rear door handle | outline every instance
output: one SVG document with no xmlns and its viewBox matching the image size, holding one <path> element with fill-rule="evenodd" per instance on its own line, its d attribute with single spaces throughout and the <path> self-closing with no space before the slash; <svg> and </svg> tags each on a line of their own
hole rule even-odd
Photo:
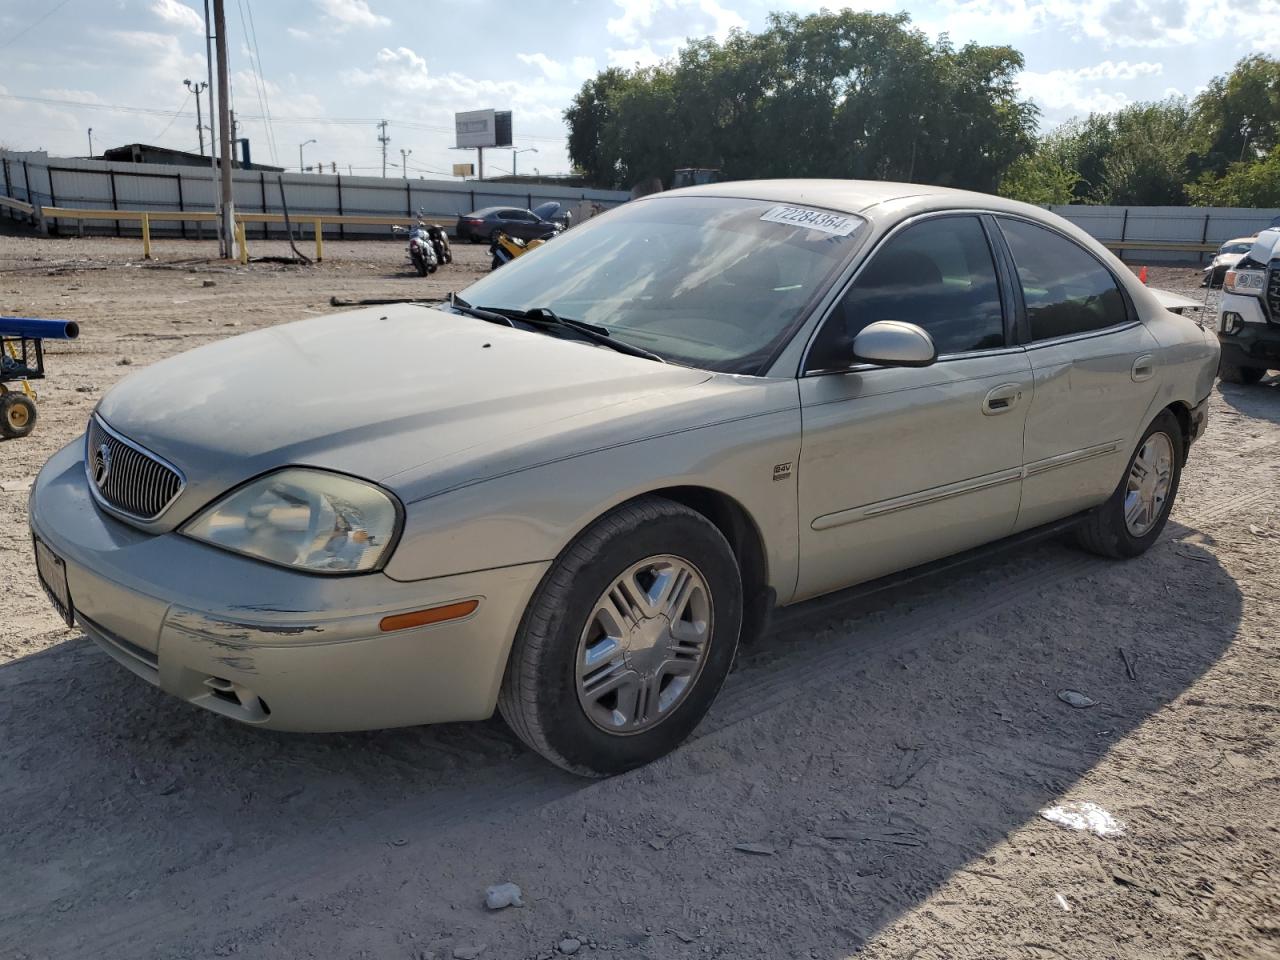
<svg viewBox="0 0 1280 960">
<path fill-rule="evenodd" d="M 991 416 L 1002 414 L 1010 411 L 1020 402 L 1023 396 L 1023 385 L 1018 383 L 1009 383 L 999 385 L 987 393 L 982 404 L 982 411 L 984 415 Z"/>
<path fill-rule="evenodd" d="M 1155 358 L 1151 355 L 1144 355 L 1137 358 L 1134 362 L 1131 369 L 1131 377 L 1134 382 L 1142 382 L 1149 379 L 1154 376 L 1155 368 Z"/>
</svg>

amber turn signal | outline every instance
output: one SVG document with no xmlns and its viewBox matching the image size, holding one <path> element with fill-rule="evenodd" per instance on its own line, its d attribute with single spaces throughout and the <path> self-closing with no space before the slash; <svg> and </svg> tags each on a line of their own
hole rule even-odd
<svg viewBox="0 0 1280 960">
<path fill-rule="evenodd" d="M 479 607 L 479 601 L 472 599 L 412 612 L 384 617 L 380 623 L 380 628 L 384 633 L 464 618 L 474 612 Z"/>
</svg>

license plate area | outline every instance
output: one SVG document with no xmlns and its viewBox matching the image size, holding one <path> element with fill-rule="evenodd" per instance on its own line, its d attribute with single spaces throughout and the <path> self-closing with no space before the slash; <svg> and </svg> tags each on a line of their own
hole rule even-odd
<svg viewBox="0 0 1280 960">
<path fill-rule="evenodd" d="M 37 537 L 33 536 L 34 549 L 38 576 L 42 587 L 55 608 L 69 627 L 74 626 L 74 612 L 67 579 L 65 562 Z"/>
</svg>

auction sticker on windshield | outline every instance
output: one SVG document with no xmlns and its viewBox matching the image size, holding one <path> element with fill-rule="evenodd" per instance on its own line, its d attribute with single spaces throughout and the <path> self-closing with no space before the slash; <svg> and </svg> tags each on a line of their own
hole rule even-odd
<svg viewBox="0 0 1280 960">
<path fill-rule="evenodd" d="M 808 228 L 839 236 L 847 236 L 855 231 L 862 221 L 858 218 L 848 217 L 817 210 L 781 205 L 770 209 L 760 217 L 760 220 Z"/>
</svg>

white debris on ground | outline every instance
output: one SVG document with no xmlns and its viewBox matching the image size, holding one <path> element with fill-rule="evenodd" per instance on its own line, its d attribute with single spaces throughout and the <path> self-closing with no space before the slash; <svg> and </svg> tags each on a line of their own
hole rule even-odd
<svg viewBox="0 0 1280 960">
<path fill-rule="evenodd" d="M 1090 832 L 1100 837 L 1108 837 L 1124 835 L 1125 825 L 1102 807 L 1092 801 L 1068 802 L 1039 811 L 1041 817 L 1066 829 Z"/>
<path fill-rule="evenodd" d="M 485 906 L 491 910 L 499 910 L 510 906 L 523 907 L 522 892 L 520 887 L 514 883 L 507 882 L 488 887 L 485 896 Z"/>
</svg>

